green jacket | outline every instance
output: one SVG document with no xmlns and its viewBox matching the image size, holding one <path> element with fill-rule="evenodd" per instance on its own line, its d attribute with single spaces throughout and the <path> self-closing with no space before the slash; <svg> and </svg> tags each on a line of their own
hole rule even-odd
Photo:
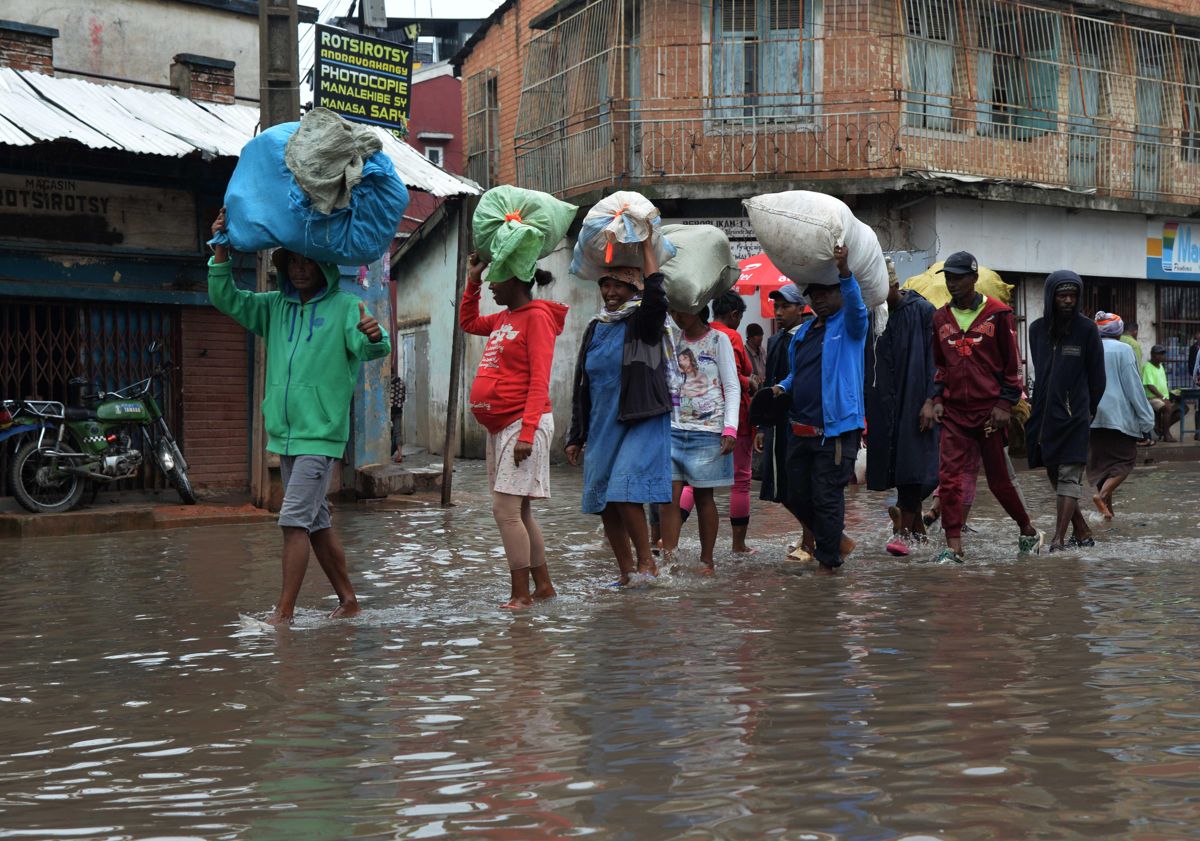
<svg viewBox="0 0 1200 841">
<path fill-rule="evenodd" d="M 360 362 L 388 356 L 392 348 L 387 333 L 375 344 L 356 328 L 360 318 L 359 299 L 340 290 L 336 265 L 319 264 L 327 280 L 325 288 L 304 305 L 285 275 L 280 276 L 280 291 L 257 293 L 237 289 L 232 279 L 232 261 L 216 264 L 209 259 L 208 293 L 214 307 L 266 341 L 266 385 L 262 406 L 269 451 L 284 455 L 321 455 L 342 459 L 349 435 L 349 409 Z"/>
</svg>

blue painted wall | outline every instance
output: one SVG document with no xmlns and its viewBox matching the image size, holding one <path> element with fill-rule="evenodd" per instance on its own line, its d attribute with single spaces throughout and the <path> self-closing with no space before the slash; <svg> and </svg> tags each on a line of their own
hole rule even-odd
<svg viewBox="0 0 1200 841">
<path fill-rule="evenodd" d="M 359 382 L 355 391 L 352 416 L 352 450 L 347 453 L 347 466 L 353 468 L 390 461 L 390 385 L 391 367 L 389 357 L 361 364 Z M 389 298 L 384 280 L 387 276 L 386 268 L 388 261 L 384 258 L 365 267 L 365 272 L 354 267 L 342 266 L 341 289 L 363 300 L 369 313 L 382 325 L 389 324 Z"/>
</svg>

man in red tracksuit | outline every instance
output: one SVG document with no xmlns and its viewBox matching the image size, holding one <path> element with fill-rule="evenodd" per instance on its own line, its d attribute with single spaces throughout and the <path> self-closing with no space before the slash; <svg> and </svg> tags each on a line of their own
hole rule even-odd
<svg viewBox="0 0 1200 841">
<path fill-rule="evenodd" d="M 959 251 L 948 258 L 942 268 L 952 300 L 933 315 L 934 396 L 923 406 L 920 425 L 923 431 L 941 422 L 939 483 L 943 526 L 948 546 L 937 559 L 962 562 L 963 482 L 972 480 L 966 469 L 976 451 L 980 456 L 990 490 L 1020 528 L 1019 552 L 1025 554 L 1041 552 L 1042 536 L 1034 527 L 1008 472 L 1005 453 L 1011 410 L 1020 398 L 1019 360 L 1013 310 L 999 301 L 976 292 L 978 264 L 972 254 Z"/>
</svg>

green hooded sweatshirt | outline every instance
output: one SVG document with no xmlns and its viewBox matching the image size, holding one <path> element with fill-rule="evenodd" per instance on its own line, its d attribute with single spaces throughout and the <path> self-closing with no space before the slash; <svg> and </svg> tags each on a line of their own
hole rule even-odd
<svg viewBox="0 0 1200 841">
<path fill-rule="evenodd" d="M 262 406 L 269 451 L 287 456 L 316 455 L 343 458 L 349 434 L 349 409 L 360 362 L 386 357 L 392 348 L 386 330 L 375 344 L 356 328 L 360 320 L 359 299 L 340 290 L 338 268 L 331 264 L 318 264 L 326 279 L 326 286 L 304 305 L 285 274 L 279 276 L 280 291 L 257 293 L 237 289 L 232 278 L 232 261 L 215 263 L 209 258 L 208 293 L 214 307 L 266 341 L 266 387 Z"/>
</svg>

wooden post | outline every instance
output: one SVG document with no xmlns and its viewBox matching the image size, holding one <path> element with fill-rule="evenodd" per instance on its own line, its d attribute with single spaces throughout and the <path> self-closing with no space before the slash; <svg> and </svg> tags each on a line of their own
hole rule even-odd
<svg viewBox="0 0 1200 841">
<path fill-rule="evenodd" d="M 277 124 L 299 119 L 298 0 L 262 0 L 259 4 L 260 106 L 260 130 Z M 254 342 L 254 372 L 252 412 L 251 496 L 255 507 L 267 508 L 271 493 L 271 463 L 265 450 L 266 438 L 261 406 L 264 395 L 266 366 L 265 341 L 257 337 Z M 267 251 L 257 254 L 256 288 L 258 292 L 268 292 L 268 270 Z"/>
<path fill-rule="evenodd" d="M 455 290 L 453 332 L 445 441 L 443 450 L 444 460 L 441 499 L 441 507 L 451 507 L 453 465 L 458 446 L 458 437 L 463 356 L 464 352 L 464 336 L 459 324 L 461 301 L 465 288 L 469 254 L 471 250 L 471 219 L 478 199 L 474 196 L 466 196 L 459 200 L 457 277 Z"/>
</svg>

